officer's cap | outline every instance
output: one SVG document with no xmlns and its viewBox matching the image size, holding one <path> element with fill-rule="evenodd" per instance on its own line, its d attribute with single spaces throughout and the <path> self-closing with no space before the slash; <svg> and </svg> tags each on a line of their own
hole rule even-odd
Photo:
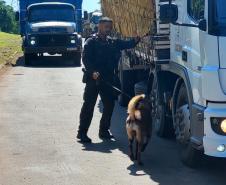
<svg viewBox="0 0 226 185">
<path fill-rule="evenodd" d="M 111 18 L 107 17 L 102 17 L 99 21 L 99 23 L 113 23 L 113 20 Z"/>
</svg>

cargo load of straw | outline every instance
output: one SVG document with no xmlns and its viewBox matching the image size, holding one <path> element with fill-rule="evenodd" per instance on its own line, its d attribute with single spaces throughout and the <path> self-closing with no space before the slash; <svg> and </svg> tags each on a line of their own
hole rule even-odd
<svg viewBox="0 0 226 185">
<path fill-rule="evenodd" d="M 101 0 L 101 5 L 104 16 L 107 16 L 114 20 L 114 26 L 115 30 L 123 36 L 126 37 L 131 37 L 137 34 L 138 35 L 144 35 L 148 33 L 149 33 L 152 28 L 153 23 L 155 16 L 155 9 L 154 0 Z"/>
</svg>

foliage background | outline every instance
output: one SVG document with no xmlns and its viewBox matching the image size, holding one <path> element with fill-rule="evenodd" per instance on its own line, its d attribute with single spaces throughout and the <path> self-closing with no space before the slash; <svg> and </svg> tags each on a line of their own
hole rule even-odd
<svg viewBox="0 0 226 185">
<path fill-rule="evenodd" d="M 5 3 L 5 1 L 1 0 L 0 1 L 0 31 L 10 33 L 15 33 L 15 34 L 19 33 L 19 26 L 17 21 L 16 23 L 15 16 L 15 12 L 13 8 L 13 7 L 10 6 Z"/>
</svg>

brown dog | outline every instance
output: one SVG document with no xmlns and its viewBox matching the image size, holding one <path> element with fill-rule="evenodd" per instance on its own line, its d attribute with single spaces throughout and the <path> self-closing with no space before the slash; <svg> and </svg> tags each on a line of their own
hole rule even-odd
<svg viewBox="0 0 226 185">
<path fill-rule="evenodd" d="M 152 126 L 151 107 L 151 103 L 145 97 L 145 95 L 139 95 L 132 98 L 133 99 L 129 102 L 128 109 L 128 117 L 126 122 L 126 126 L 129 142 L 129 154 L 130 158 L 132 161 L 137 160 L 138 164 L 142 166 L 141 158 L 141 154 L 145 149 L 151 136 Z M 136 141 L 136 149 L 135 156 L 134 158 L 133 148 L 133 144 L 134 138 Z"/>
</svg>

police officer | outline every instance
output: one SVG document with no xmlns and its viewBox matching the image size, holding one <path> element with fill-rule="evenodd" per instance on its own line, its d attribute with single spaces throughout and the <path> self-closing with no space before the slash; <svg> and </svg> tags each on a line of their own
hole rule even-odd
<svg viewBox="0 0 226 185">
<path fill-rule="evenodd" d="M 80 115 L 80 123 L 77 137 L 81 142 L 86 143 L 92 143 L 91 139 L 87 135 L 88 130 L 90 126 L 93 115 L 94 108 L 99 94 L 103 103 L 103 112 L 99 128 L 99 137 L 104 140 L 106 139 L 110 139 L 113 137 L 109 131 L 111 119 L 114 107 L 114 102 L 117 96 L 113 88 L 109 86 L 109 84 L 118 85 L 119 80 L 116 77 L 115 73 L 117 69 L 121 50 L 133 48 L 139 43 L 140 39 L 141 38 L 137 37 L 129 41 L 125 41 L 111 38 L 109 35 L 111 33 L 113 25 L 113 21 L 109 18 L 105 17 L 99 21 L 98 29 L 98 33 L 94 35 L 87 39 L 84 46 L 83 55 L 83 63 L 85 67 L 85 71 L 83 81 L 86 85 L 83 98 L 84 100 Z"/>
</svg>

